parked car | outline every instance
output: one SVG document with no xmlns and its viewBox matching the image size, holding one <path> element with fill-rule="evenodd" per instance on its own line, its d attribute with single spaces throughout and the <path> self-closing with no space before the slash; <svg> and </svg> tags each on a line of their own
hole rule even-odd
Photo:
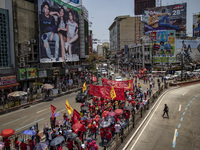
<svg viewBox="0 0 200 150">
<path fill-rule="evenodd" d="M 121 76 L 118 76 L 114 79 L 117 81 L 122 81 L 122 80 Z"/>
<path fill-rule="evenodd" d="M 86 88 L 88 89 L 83 92 L 82 93 L 82 88 L 81 91 L 77 94 L 75 100 L 76 98 L 76 102 L 85 102 L 85 101 L 87 97 L 87 95 L 89 91 L 89 87 Z"/>
<path fill-rule="evenodd" d="M 112 71 L 110 71 L 110 76 L 114 75 L 114 72 Z"/>
<path fill-rule="evenodd" d="M 169 80 L 173 80 L 174 78 L 171 74 L 167 74 L 164 78 L 164 79 Z"/>
</svg>

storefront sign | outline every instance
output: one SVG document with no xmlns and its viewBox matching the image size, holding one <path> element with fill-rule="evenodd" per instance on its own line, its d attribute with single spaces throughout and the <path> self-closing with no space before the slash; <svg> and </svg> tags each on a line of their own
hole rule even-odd
<svg viewBox="0 0 200 150">
<path fill-rule="evenodd" d="M 39 77 L 47 77 L 47 71 L 45 70 L 41 70 L 43 71 L 39 71 Z"/>
<path fill-rule="evenodd" d="M 5 85 L 13 84 L 16 83 L 16 76 L 7 76 L 5 77 L 0 77 L 0 86 Z"/>
<path fill-rule="evenodd" d="M 20 80 L 25 80 L 26 78 L 29 79 L 37 78 L 37 68 L 27 68 L 25 69 L 19 69 L 19 76 Z"/>
</svg>

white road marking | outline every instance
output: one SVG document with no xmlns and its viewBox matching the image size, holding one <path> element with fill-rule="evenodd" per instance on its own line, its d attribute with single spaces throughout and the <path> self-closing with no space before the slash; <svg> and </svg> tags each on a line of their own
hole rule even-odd
<svg viewBox="0 0 200 150">
<path fill-rule="evenodd" d="M 59 113 L 66 110 L 67 109 L 63 109 L 59 111 L 57 112 Z"/>
<path fill-rule="evenodd" d="M 181 105 L 180 103 L 179 110 L 180 112 L 181 110 Z"/>
<path fill-rule="evenodd" d="M 23 116 L 25 117 L 22 117 L 18 119 L 14 120 L 4 124 L 2 125 L 4 126 L 17 121 L 23 119 L 27 117 L 28 116 Z"/>
<path fill-rule="evenodd" d="M 176 142 L 176 137 L 177 129 L 175 129 L 174 136 L 172 143 Z"/>
<path fill-rule="evenodd" d="M 134 147 L 142 134 L 151 120 L 151 119 L 156 111 L 158 107 L 162 101 L 165 96 L 166 95 L 164 95 L 161 100 L 160 100 L 158 105 L 156 107 L 154 111 L 148 121 L 139 135 L 131 148 L 131 150 L 133 150 Z M 153 107 L 152 108 L 153 110 Z"/>
<path fill-rule="evenodd" d="M 44 111 L 50 108 L 47 108 L 36 112 L 37 113 L 43 112 Z"/>
<path fill-rule="evenodd" d="M 183 95 L 183 96 L 189 91 L 187 91 L 181 95 Z"/>
</svg>

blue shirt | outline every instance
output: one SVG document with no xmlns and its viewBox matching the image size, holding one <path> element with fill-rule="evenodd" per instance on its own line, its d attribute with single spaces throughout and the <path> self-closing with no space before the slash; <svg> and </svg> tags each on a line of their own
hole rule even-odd
<svg viewBox="0 0 200 150">
<path fill-rule="evenodd" d="M 165 44 L 164 47 L 166 50 L 170 50 L 171 48 L 171 44 Z"/>
</svg>

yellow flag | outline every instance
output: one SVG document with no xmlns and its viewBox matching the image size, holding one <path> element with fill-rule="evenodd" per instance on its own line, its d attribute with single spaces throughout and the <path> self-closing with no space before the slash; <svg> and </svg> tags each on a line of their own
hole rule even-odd
<svg viewBox="0 0 200 150">
<path fill-rule="evenodd" d="M 110 93 L 112 100 L 116 97 L 116 94 L 114 89 L 112 85 Z"/>
<path fill-rule="evenodd" d="M 131 82 L 129 80 L 129 90 L 131 87 Z"/>
<path fill-rule="evenodd" d="M 73 111 L 73 108 L 70 106 L 66 98 L 66 106 L 65 104 L 67 111 L 70 116 Z"/>
<path fill-rule="evenodd" d="M 86 81 L 83 85 L 82 91 L 84 92 L 87 88 L 86 83 Z"/>
</svg>

